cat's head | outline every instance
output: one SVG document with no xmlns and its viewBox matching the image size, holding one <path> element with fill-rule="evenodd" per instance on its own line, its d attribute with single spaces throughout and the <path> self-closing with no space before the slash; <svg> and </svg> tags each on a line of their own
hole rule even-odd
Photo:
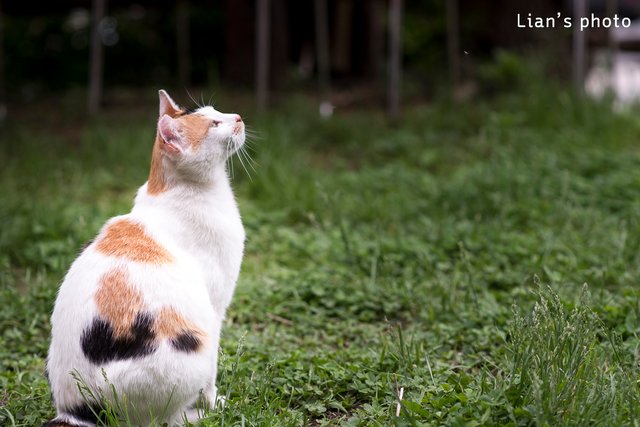
<svg viewBox="0 0 640 427">
<path fill-rule="evenodd" d="M 165 90 L 159 90 L 159 118 L 157 128 L 157 136 L 153 155 L 157 163 L 155 167 L 163 167 L 164 182 L 183 179 L 197 181 L 206 181 L 218 169 L 224 167 L 226 160 L 244 144 L 245 138 L 245 127 L 241 117 L 237 114 L 230 114 L 222 113 L 209 106 L 201 107 L 191 111 L 186 110 L 177 105 L 171 98 Z M 152 170 L 154 165 L 152 158 Z"/>
</svg>

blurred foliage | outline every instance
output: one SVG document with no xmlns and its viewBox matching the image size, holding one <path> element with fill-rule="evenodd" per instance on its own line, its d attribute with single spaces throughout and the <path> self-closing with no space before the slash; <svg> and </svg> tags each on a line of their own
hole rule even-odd
<svg viewBox="0 0 640 427">
<path fill-rule="evenodd" d="M 59 7 L 53 12 L 5 13 L 6 84 L 10 100 L 30 101 L 53 91 L 87 85 L 91 12 L 89 7 L 66 9 Z M 112 4 L 100 26 L 104 52 L 104 83 L 107 88 L 146 86 L 175 86 L 177 79 L 176 1 L 158 4 Z M 222 2 L 214 4 L 189 2 L 189 51 L 192 86 L 218 87 L 221 77 L 226 85 L 247 83 L 224 67 L 233 64 L 229 69 L 253 67 L 253 23 L 244 18 L 252 19 L 254 12 L 251 1 L 231 12 L 232 7 Z M 448 76 L 446 1 L 432 2 L 405 2 L 403 29 L 403 55 L 406 86 L 419 88 L 419 94 L 440 94 Z M 495 8 L 470 2 L 460 5 L 459 33 L 462 79 L 490 82 L 490 86 L 503 87 L 512 83 L 517 74 L 522 74 L 514 57 L 502 50 L 493 53 L 499 43 L 491 25 L 492 20 L 501 18 L 492 14 Z M 301 89 L 315 86 L 315 59 L 304 55 L 313 55 L 313 6 L 309 4 L 283 2 L 286 6 L 274 7 L 272 20 L 287 24 L 287 29 L 281 33 L 274 31 L 272 69 L 279 72 L 272 78 L 273 88 Z M 357 84 L 362 77 L 385 76 L 385 58 L 375 58 L 380 69 L 370 70 L 371 62 L 367 55 L 378 55 L 367 45 L 373 38 L 361 17 L 374 2 L 362 2 L 352 9 L 351 24 L 344 27 L 354 32 L 339 43 L 350 43 L 350 65 L 334 71 L 336 86 Z M 338 25 L 335 2 L 330 2 L 330 36 L 335 37 L 334 25 Z M 563 53 L 540 44 L 540 48 L 556 58 Z M 556 35 L 554 46 L 562 46 L 567 39 L 562 33 Z M 228 34 L 236 34 L 240 40 L 228 39 Z M 378 37 L 385 43 L 385 28 Z M 305 73 L 298 72 L 305 67 L 309 68 Z M 381 19 L 387 18 L 383 9 Z M 547 62 L 557 65 L 557 60 Z"/>
<path fill-rule="evenodd" d="M 509 92 L 516 88 L 526 85 L 536 84 L 543 71 L 539 62 L 534 60 L 530 57 L 525 56 L 509 51 L 502 49 L 495 50 L 491 59 L 480 64 L 477 72 L 478 80 L 484 91 L 491 93 L 502 92 Z"/>
<path fill-rule="evenodd" d="M 488 99 L 465 103 L 441 102 L 407 109 L 398 122 L 388 123 L 382 111 L 338 111 L 330 120 L 319 117 L 316 105 L 298 97 L 250 122 L 260 132 L 251 145 L 255 166 L 250 179 L 237 159 L 233 164 L 233 180 L 248 238 L 239 284 L 221 338 L 219 389 L 228 399 L 224 409 L 211 412 L 203 425 L 433 425 L 454 426 L 633 425 L 638 423 L 638 384 L 640 245 L 640 127 L 636 110 L 614 113 L 609 105 L 582 100 L 539 77 L 527 86 L 528 67 L 517 58 L 505 56 L 486 79 L 516 88 Z M 112 110 L 70 134 L 56 122 L 45 128 L 12 124 L 0 136 L 0 225 L 0 425 L 35 426 L 53 414 L 42 370 L 50 327 L 48 318 L 60 280 L 82 244 L 94 235 L 107 218 L 128 211 L 137 188 L 146 179 L 156 116 L 156 108 L 141 115 Z M 405 388 L 400 417 L 395 417 L 399 388 Z"/>
<path fill-rule="evenodd" d="M 79 85 L 85 85 L 88 77 L 88 69 L 90 34 L 90 8 L 76 8 L 45 15 L 5 15 L 5 35 L 6 77 L 9 88 L 9 94 L 16 98 L 28 101 L 40 95 Z M 175 81 L 177 72 L 176 60 L 175 5 L 168 10 L 135 4 L 127 7 L 116 7 L 106 15 L 101 25 L 101 37 L 104 47 L 104 82 L 106 86 L 166 85 L 168 81 Z M 190 48 L 193 78 L 195 82 L 206 81 L 210 61 L 206 58 L 220 58 L 224 51 L 221 8 L 192 5 L 190 9 L 191 25 L 191 39 Z"/>
<path fill-rule="evenodd" d="M 441 74 L 446 71 L 447 60 L 446 53 L 446 38 L 447 32 L 446 27 L 445 2 L 407 2 L 404 18 L 403 37 L 403 53 L 408 67 L 413 68 L 416 73 L 422 73 L 425 77 L 434 73 Z"/>
</svg>

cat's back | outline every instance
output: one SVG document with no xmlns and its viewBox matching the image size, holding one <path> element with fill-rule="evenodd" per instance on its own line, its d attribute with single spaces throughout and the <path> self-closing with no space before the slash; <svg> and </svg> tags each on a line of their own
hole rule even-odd
<svg viewBox="0 0 640 427">
<path fill-rule="evenodd" d="M 57 407 L 63 409 L 75 406 L 78 400 L 74 378 L 68 372 L 76 372 L 88 386 L 95 390 L 105 386 L 104 376 L 119 392 L 136 395 L 141 390 L 155 390 L 152 395 L 143 394 L 133 404 L 138 407 L 165 408 L 170 400 L 177 406 L 169 408 L 171 414 L 204 387 L 213 369 L 209 362 L 217 350 L 217 332 L 220 322 L 211 306 L 200 270 L 194 266 L 192 260 L 152 225 L 131 214 L 112 218 L 106 223 L 93 242 L 86 247 L 72 265 L 60 288 L 52 316 L 52 338 L 48 360 L 49 377 Z"/>
<path fill-rule="evenodd" d="M 60 288 L 52 319 L 55 328 L 67 332 L 76 328 L 78 333 L 96 318 L 104 319 L 108 322 L 121 325 L 122 329 L 135 327 L 148 313 L 148 317 L 169 312 L 189 312 L 197 323 L 210 321 L 211 315 L 207 291 L 201 271 L 190 256 L 151 223 L 132 214 L 113 217 L 105 224 L 96 237 L 82 252 L 72 265 Z"/>
<path fill-rule="evenodd" d="M 153 222 L 131 213 L 114 217 L 107 221 L 94 240 L 87 245 L 72 265 L 61 287 L 61 292 L 65 285 L 90 289 L 90 284 L 100 282 L 99 277 L 117 271 L 126 270 L 135 284 L 144 291 L 151 291 L 166 281 L 165 289 L 178 286 L 181 292 L 189 292 L 182 283 L 193 285 L 186 287 L 196 287 L 200 279 L 198 270 L 191 255 L 173 241 L 168 233 L 163 233 L 161 228 Z"/>
</svg>

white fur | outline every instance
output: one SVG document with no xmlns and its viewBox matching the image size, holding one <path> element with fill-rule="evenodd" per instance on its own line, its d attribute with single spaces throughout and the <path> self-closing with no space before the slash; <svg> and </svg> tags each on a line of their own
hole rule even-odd
<svg viewBox="0 0 640 427">
<path fill-rule="evenodd" d="M 195 112 L 222 122 L 211 129 L 197 152 L 189 149 L 177 157 L 164 156 L 163 163 L 171 179 L 168 191 L 155 195 L 148 194 L 146 182 L 139 190 L 131 213 L 110 220 L 128 218 L 143 224 L 147 234 L 164 247 L 175 260 L 170 264 L 152 265 L 104 255 L 96 249 L 96 243 L 91 244 L 73 263 L 60 288 L 52 317 L 52 338 L 48 360 L 49 377 L 59 419 L 68 419 L 63 410 L 83 402 L 71 371 L 76 372 L 93 392 L 113 401 L 111 384 L 121 401 L 125 399 L 129 419 L 135 425 L 147 426 L 154 420 L 180 425 L 185 413 L 202 392 L 213 406 L 217 400 L 215 386 L 220 329 L 239 274 L 245 236 L 239 213 L 224 165 L 227 157 L 244 143 L 244 127 L 241 133 L 235 123 L 239 116 L 219 113 L 209 106 Z M 200 351 L 188 353 L 177 351 L 166 342 L 161 342 L 156 352 L 147 356 L 95 365 L 86 358 L 79 343 L 83 331 L 98 314 L 94 298 L 100 276 L 117 267 L 125 269 L 129 275 L 129 281 L 143 294 L 145 306 L 152 313 L 167 305 L 175 307 L 178 312 L 207 333 L 208 337 Z M 161 95 L 161 111 L 175 104 Z"/>
</svg>

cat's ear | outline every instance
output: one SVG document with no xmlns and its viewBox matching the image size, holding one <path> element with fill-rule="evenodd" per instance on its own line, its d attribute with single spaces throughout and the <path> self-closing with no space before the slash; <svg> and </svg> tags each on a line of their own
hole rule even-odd
<svg viewBox="0 0 640 427">
<path fill-rule="evenodd" d="M 163 114 L 158 123 L 158 131 L 162 144 L 162 149 L 167 152 L 174 155 L 183 153 L 187 147 L 187 143 L 181 134 L 179 122 L 171 117 L 167 114 Z"/>
<path fill-rule="evenodd" d="M 181 108 L 176 104 L 165 90 L 159 90 L 159 117 L 162 117 L 163 115 L 167 115 L 174 118 L 179 115 L 183 112 Z"/>
</svg>

